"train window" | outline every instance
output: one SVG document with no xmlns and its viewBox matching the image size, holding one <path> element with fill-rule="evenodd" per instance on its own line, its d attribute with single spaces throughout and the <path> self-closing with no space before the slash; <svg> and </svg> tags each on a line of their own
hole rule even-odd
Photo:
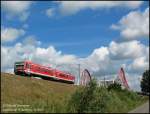
<svg viewBox="0 0 150 114">
<path fill-rule="evenodd" d="M 15 68 L 19 68 L 23 69 L 24 67 L 24 63 L 22 62 L 16 62 L 15 64 Z"/>
</svg>

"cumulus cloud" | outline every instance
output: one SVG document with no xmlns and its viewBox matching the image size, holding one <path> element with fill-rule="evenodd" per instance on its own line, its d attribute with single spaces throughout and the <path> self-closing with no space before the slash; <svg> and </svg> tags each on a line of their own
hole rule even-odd
<svg viewBox="0 0 150 114">
<path fill-rule="evenodd" d="M 83 68 L 83 69 L 86 68 L 92 73 L 92 76 L 100 78 L 103 77 L 101 78 L 113 79 L 117 77 L 118 76 L 118 72 L 121 67 L 123 67 L 127 76 L 127 79 L 132 90 L 133 89 L 139 91 L 140 91 L 140 83 L 138 79 L 138 77 L 140 77 L 145 70 L 149 68 L 149 47 L 142 44 L 138 41 L 134 41 L 118 43 L 117 43 L 113 41 L 110 43 L 108 47 L 101 47 L 96 49 L 86 58 L 79 59 L 82 61 L 80 61 Z M 132 82 L 134 81 L 135 83 Z"/>
<path fill-rule="evenodd" d="M 85 58 L 81 58 L 80 61 L 81 65 L 82 63 L 83 68 L 87 68 L 88 69 L 92 72 L 95 72 L 103 69 L 103 71 L 106 67 L 109 61 L 108 57 L 109 53 L 108 48 L 106 47 L 101 47 L 99 48 L 94 50 L 89 56 Z"/>
<path fill-rule="evenodd" d="M 9 42 L 13 41 L 21 36 L 23 36 L 25 33 L 26 32 L 22 29 L 11 28 L 11 27 L 6 28 L 2 27 L 1 34 L 1 38 L 2 42 Z"/>
<path fill-rule="evenodd" d="M 30 59 L 34 62 L 45 65 L 53 67 L 56 67 L 56 65 L 63 64 L 65 64 L 74 63 L 76 59 L 76 56 L 72 55 L 65 55 L 60 52 L 62 51 L 56 51 L 56 49 L 52 46 L 46 47 L 48 48 L 36 47 L 38 46 L 34 43 L 31 45 L 27 43 L 28 41 L 33 40 L 29 38 L 28 36 L 27 41 L 26 40 L 22 43 L 18 43 L 13 46 L 1 46 L 1 61 L 2 59 L 1 69 L 4 71 L 8 71 L 8 69 L 13 68 L 14 62 L 17 61 L 21 61 L 25 60 Z M 38 42 L 37 40 L 36 42 Z"/>
<path fill-rule="evenodd" d="M 133 11 L 126 15 L 127 16 L 122 17 L 122 19 L 117 23 L 119 24 L 112 24 L 111 28 L 116 30 L 120 30 L 122 32 L 120 33 L 123 38 L 127 40 L 134 40 L 140 38 L 147 37 L 148 39 L 149 35 L 149 8 L 146 8 L 144 12 L 138 11 Z"/>
<path fill-rule="evenodd" d="M 74 14 L 80 11 L 80 10 L 89 9 L 94 10 L 104 8 L 122 7 L 127 7 L 133 9 L 137 8 L 144 2 L 140 1 L 114 1 L 116 2 L 112 1 L 60 1 L 56 2 L 59 3 L 59 8 L 62 14 L 67 15 Z"/>
<path fill-rule="evenodd" d="M 116 78 L 117 76 L 118 71 L 122 66 L 125 70 L 125 71 L 128 75 L 127 80 L 128 78 L 129 83 L 134 86 L 136 86 L 131 83 L 135 77 L 131 76 L 136 74 L 136 75 L 140 76 L 148 66 L 149 64 L 149 52 L 148 50 L 149 48 L 142 44 L 138 41 L 134 41 L 119 43 L 117 43 L 113 41 L 106 47 L 103 46 L 93 50 L 93 52 L 88 56 L 84 58 L 81 58 L 74 55 L 68 54 L 64 54 L 60 51 L 55 49 L 55 47 L 51 46 L 51 45 L 45 48 L 40 46 L 43 46 L 41 45 L 37 45 L 37 42 L 40 42 L 35 40 L 35 37 L 31 36 L 28 36 L 22 43 L 18 43 L 13 46 L 1 46 L 1 70 L 7 72 L 13 71 L 13 66 L 15 61 L 20 61 L 28 59 L 32 60 L 33 62 L 59 69 L 70 72 L 71 73 L 75 75 L 77 80 L 77 78 L 79 73 L 78 70 L 78 64 L 81 64 L 81 73 L 85 68 L 89 70 L 92 75 L 92 76 L 100 78 L 105 76 L 109 79 Z"/>
<path fill-rule="evenodd" d="M 32 3 L 31 1 L 3 1 L 1 2 L 2 10 L 5 10 L 3 11 L 7 12 L 7 17 L 10 18 L 14 17 L 15 16 L 19 16 L 20 20 L 24 21 L 28 18 L 29 14 L 28 8 L 29 9 Z"/>
<path fill-rule="evenodd" d="M 127 73 L 126 71 L 125 75 L 126 73 L 126 78 L 129 86 L 130 88 L 131 89 L 135 91 L 140 91 L 141 90 L 140 85 L 140 79 L 139 79 L 142 75 L 142 73 Z"/>
<path fill-rule="evenodd" d="M 47 47 L 49 48 L 42 48 L 38 47 L 35 52 L 34 54 L 33 52 L 33 58 L 31 59 L 36 60 L 39 62 L 40 59 L 41 61 L 41 62 L 45 64 L 49 63 L 54 66 L 54 65 L 65 64 L 70 63 L 74 63 L 76 57 L 73 55 L 64 55 L 60 52 L 62 51 L 56 51 L 56 49 L 52 46 Z M 46 56 L 46 60 L 45 58 Z"/>
<path fill-rule="evenodd" d="M 21 21 L 25 21 L 28 17 L 30 13 L 29 12 L 25 12 L 21 14 L 20 19 Z"/>
<path fill-rule="evenodd" d="M 37 41 L 35 36 L 33 35 L 29 35 L 31 36 L 27 36 L 23 41 L 23 44 L 28 45 L 40 45 L 42 43 L 39 41 Z"/>
<path fill-rule="evenodd" d="M 128 66 L 128 69 L 132 72 L 140 72 L 145 70 L 149 68 L 149 62 L 146 58 L 145 56 L 137 58 Z"/>
<path fill-rule="evenodd" d="M 133 41 L 124 42 L 118 43 L 113 41 L 109 44 L 109 48 L 110 56 L 112 59 L 134 59 L 138 57 L 140 57 L 146 54 L 147 52 L 147 47 L 139 42 L 140 41 L 135 40 Z"/>
</svg>

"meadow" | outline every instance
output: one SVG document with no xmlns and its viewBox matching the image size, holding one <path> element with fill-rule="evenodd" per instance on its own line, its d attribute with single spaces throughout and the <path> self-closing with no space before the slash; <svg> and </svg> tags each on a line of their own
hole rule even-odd
<svg viewBox="0 0 150 114">
<path fill-rule="evenodd" d="M 75 85 L 56 82 L 39 79 L 32 78 L 28 77 L 24 77 L 16 75 L 5 73 L 1 73 L 1 112 L 30 112 L 35 113 L 39 112 L 46 113 L 46 112 L 53 113 L 68 113 L 72 112 L 77 113 L 80 111 L 75 107 L 81 107 L 82 103 L 80 98 L 84 97 L 84 95 L 87 91 L 88 94 L 87 88 Z M 82 105 L 82 106 L 87 105 L 84 107 L 88 107 L 88 109 L 83 111 L 84 112 L 116 112 L 127 112 L 144 103 L 148 100 L 148 97 L 142 96 L 137 95 L 135 92 L 131 91 L 123 90 L 119 91 L 113 90 L 108 91 L 108 89 L 104 87 L 97 87 L 97 85 L 93 91 L 92 89 L 93 93 L 91 98 L 86 94 L 91 100 L 90 100 L 85 104 Z"/>
</svg>

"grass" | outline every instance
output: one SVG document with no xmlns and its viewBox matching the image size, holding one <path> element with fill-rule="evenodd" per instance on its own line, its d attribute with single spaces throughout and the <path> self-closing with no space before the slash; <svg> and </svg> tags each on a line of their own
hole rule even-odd
<svg viewBox="0 0 150 114">
<path fill-rule="evenodd" d="M 9 104 L 26 105 L 30 105 L 30 107 L 36 109 L 40 108 L 44 112 L 60 112 L 58 111 L 64 112 L 65 103 L 72 93 L 75 91 L 76 87 L 75 85 L 68 84 L 51 81 L 35 79 L 36 78 L 23 77 L 6 73 L 1 73 L 1 107 L 4 104 Z M 4 109 L 2 107 L 0 108 Z"/>
<path fill-rule="evenodd" d="M 47 113 L 45 112 L 58 113 L 66 113 L 68 108 L 68 103 L 72 97 L 72 96 L 76 91 L 84 88 L 73 85 L 51 81 L 35 79 L 36 78 L 24 77 L 6 73 L 1 73 L 1 108 L 2 112 L 38 112 Z M 98 94 L 97 92 L 95 96 L 99 96 L 100 93 L 103 97 L 104 96 L 103 94 L 107 95 L 107 100 L 102 102 L 105 102 L 106 106 L 104 108 L 104 112 L 114 112 L 112 113 L 121 112 L 127 112 L 142 104 L 148 100 L 148 97 L 142 97 L 133 92 L 123 91 L 117 91 L 113 90 L 109 91 L 106 88 L 100 89 Z M 7 109 L 11 109 L 11 111 L 5 110 Z M 17 109 L 14 111 L 12 111 L 12 109 Z M 101 99 L 99 97 L 98 100 Z M 12 106 L 15 105 L 14 107 Z"/>
<path fill-rule="evenodd" d="M 130 111 L 131 110 L 147 101 L 148 101 L 148 97 L 143 96 L 143 97 L 140 96 L 136 93 L 132 91 L 124 90 L 117 88 L 108 89 L 108 88 L 102 86 L 100 87 L 99 88 L 94 80 L 92 80 L 88 87 L 87 87 L 83 89 L 77 89 L 77 91 L 73 94 L 68 106 L 69 111 L 67 112 L 80 113 L 125 113 Z"/>
<path fill-rule="evenodd" d="M 109 94 L 109 100 L 106 109 L 108 110 L 105 112 L 111 113 L 109 112 L 114 113 L 125 113 L 144 103 L 147 101 L 148 101 L 148 97 L 142 97 L 138 95 L 134 92 L 130 92 L 125 90 L 119 91 L 111 90 L 113 91 L 111 91 L 107 94 Z"/>
</svg>

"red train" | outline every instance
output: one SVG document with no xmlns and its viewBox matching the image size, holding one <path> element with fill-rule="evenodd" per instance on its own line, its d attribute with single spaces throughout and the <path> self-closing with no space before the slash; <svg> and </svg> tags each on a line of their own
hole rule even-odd
<svg viewBox="0 0 150 114">
<path fill-rule="evenodd" d="M 33 63 L 34 62 L 28 61 L 23 61 L 21 62 L 15 62 L 14 67 L 14 73 L 18 75 L 36 76 L 44 79 L 59 81 L 63 82 L 68 83 L 74 84 L 75 80 L 75 76 L 74 76 L 69 73 L 68 73 L 58 70 L 48 67 Z"/>
</svg>

